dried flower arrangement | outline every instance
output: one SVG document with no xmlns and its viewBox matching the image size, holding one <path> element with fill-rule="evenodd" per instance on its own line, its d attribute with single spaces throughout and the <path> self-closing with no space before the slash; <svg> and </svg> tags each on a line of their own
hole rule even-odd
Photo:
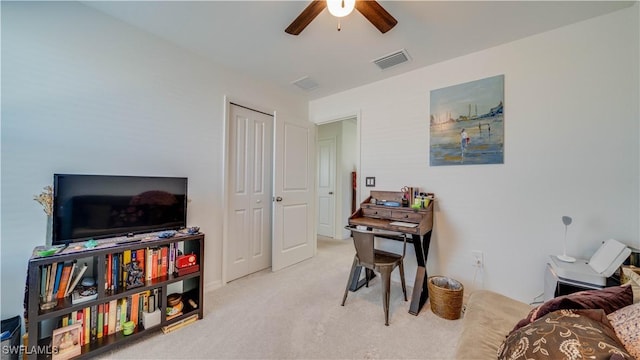
<svg viewBox="0 0 640 360">
<path fill-rule="evenodd" d="M 52 186 L 46 186 L 42 192 L 38 195 L 34 196 L 34 200 L 41 204 L 45 213 L 49 216 L 52 216 L 53 210 L 53 191 Z"/>
</svg>

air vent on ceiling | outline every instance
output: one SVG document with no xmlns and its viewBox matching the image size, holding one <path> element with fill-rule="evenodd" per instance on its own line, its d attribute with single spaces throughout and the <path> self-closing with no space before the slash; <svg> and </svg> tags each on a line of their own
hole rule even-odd
<svg viewBox="0 0 640 360">
<path fill-rule="evenodd" d="M 312 79 L 307 76 L 305 76 L 291 83 L 294 85 L 306 91 L 309 91 L 314 89 L 318 87 L 319 85 L 316 81 Z"/>
<path fill-rule="evenodd" d="M 403 49 L 387 55 L 372 61 L 382 70 L 384 70 L 408 61 L 410 60 L 409 56 L 405 49 Z"/>
</svg>

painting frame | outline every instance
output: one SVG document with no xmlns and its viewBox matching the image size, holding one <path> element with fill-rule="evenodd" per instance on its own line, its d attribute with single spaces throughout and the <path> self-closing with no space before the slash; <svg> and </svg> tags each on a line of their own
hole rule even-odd
<svg viewBox="0 0 640 360">
<path fill-rule="evenodd" d="M 52 335 L 52 360 L 66 360 L 81 354 L 81 333 L 83 330 L 82 322 L 78 322 L 61 328 L 54 329 Z"/>
<path fill-rule="evenodd" d="M 430 94 L 430 102 L 429 131 L 430 135 L 429 158 L 429 166 L 465 165 L 504 164 L 504 74 L 432 90 Z"/>
</svg>

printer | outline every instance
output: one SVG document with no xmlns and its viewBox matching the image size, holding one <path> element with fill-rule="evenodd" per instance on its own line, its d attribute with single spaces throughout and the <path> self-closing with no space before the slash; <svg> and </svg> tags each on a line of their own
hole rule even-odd
<svg viewBox="0 0 640 360">
<path fill-rule="evenodd" d="M 545 271 L 545 286 L 544 297 L 545 301 L 553 298 L 558 295 L 562 295 L 560 288 L 564 286 L 573 291 L 591 289 L 599 289 L 604 288 L 607 284 L 607 278 L 611 277 L 615 272 L 631 254 L 631 249 L 613 238 L 605 241 L 590 259 L 578 259 L 574 262 L 566 262 L 562 261 L 555 255 L 551 255 Z"/>
</svg>

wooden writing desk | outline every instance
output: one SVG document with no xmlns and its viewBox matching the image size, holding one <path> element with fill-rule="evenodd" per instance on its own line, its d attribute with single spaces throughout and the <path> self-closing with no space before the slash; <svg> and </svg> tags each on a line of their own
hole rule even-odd
<svg viewBox="0 0 640 360">
<path fill-rule="evenodd" d="M 409 207 L 391 207 L 383 205 L 377 205 L 370 202 L 371 198 L 382 200 L 401 202 L 403 192 L 398 192 L 371 191 L 371 196 L 364 201 L 359 209 L 349 217 L 349 226 L 366 226 L 373 229 L 390 231 L 402 234 L 410 235 L 415 249 L 417 263 L 418 267 L 414 283 L 409 313 L 417 316 L 428 297 L 428 279 L 426 265 L 433 224 L 433 201 L 429 202 L 425 209 L 415 210 Z M 356 271 L 352 280 L 351 292 L 357 290 L 360 271 Z M 391 225 L 395 222 L 400 222 L 416 224 L 414 227 Z M 375 236 L 402 240 L 402 237 L 381 234 Z"/>
</svg>

